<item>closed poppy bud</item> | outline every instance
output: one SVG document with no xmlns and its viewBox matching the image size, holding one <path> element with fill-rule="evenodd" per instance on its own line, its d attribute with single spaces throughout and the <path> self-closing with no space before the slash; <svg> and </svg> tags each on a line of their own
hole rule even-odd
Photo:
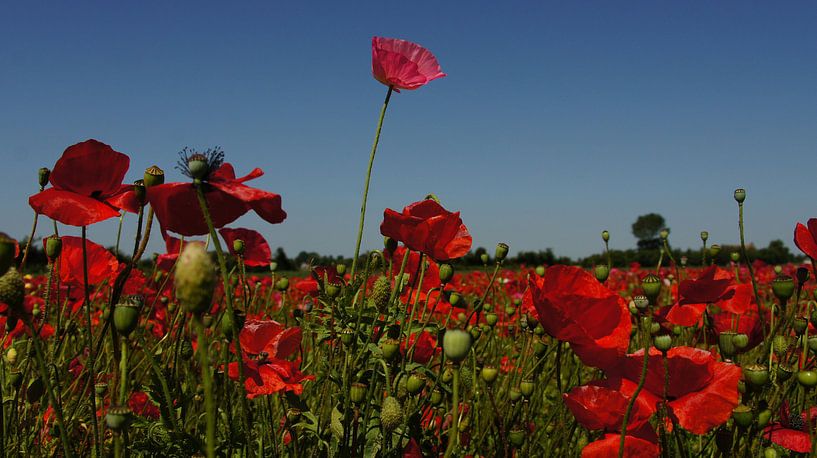
<svg viewBox="0 0 817 458">
<path fill-rule="evenodd" d="M 455 292 L 451 292 L 449 296 L 449 302 L 452 306 L 456 306 L 460 301 L 461 300 L 461 296 L 459 293 Z"/>
<path fill-rule="evenodd" d="M 275 289 L 282 292 L 287 290 L 289 286 L 289 280 L 286 278 L 282 278 L 275 282 Z"/>
<path fill-rule="evenodd" d="M 799 382 L 803 387 L 808 388 L 813 388 L 817 383 L 817 372 L 811 371 L 799 371 L 797 377 Z"/>
<path fill-rule="evenodd" d="M 444 263 L 439 265 L 439 278 L 441 283 L 446 284 L 453 278 L 454 270 L 450 264 Z"/>
<path fill-rule="evenodd" d="M 457 329 L 446 330 L 443 339 L 443 349 L 446 357 L 455 363 L 458 363 L 464 360 L 470 351 L 472 343 L 472 336 L 467 332 Z"/>
<path fill-rule="evenodd" d="M 546 344 L 540 340 L 536 340 L 533 345 L 534 353 L 537 356 L 542 356 L 546 353 L 547 349 L 548 348 Z"/>
<path fill-rule="evenodd" d="M 40 188 L 43 188 L 48 184 L 50 176 L 51 170 L 46 167 L 43 167 L 39 169 L 38 174 L 38 181 Z"/>
<path fill-rule="evenodd" d="M 730 253 L 730 258 L 732 262 L 739 262 L 740 258 L 740 253 L 736 251 L 734 251 Z"/>
<path fill-rule="evenodd" d="M 383 402 L 380 415 L 381 425 L 385 431 L 390 432 L 402 423 L 403 418 L 402 407 L 399 401 L 394 396 L 388 396 Z"/>
<path fill-rule="evenodd" d="M 109 408 L 108 412 L 106 415 L 106 423 L 108 427 L 115 432 L 119 432 L 127 428 L 131 420 L 132 412 L 130 408 L 126 406 L 114 406 Z"/>
<path fill-rule="evenodd" d="M 710 250 L 710 255 L 713 259 L 717 257 L 721 250 L 721 246 L 718 244 L 714 244 L 710 247 L 709 252 Z"/>
<path fill-rule="evenodd" d="M 10 267 L 0 278 L 0 303 L 4 303 L 13 309 L 20 309 L 23 304 L 25 292 L 25 285 L 22 277 L 15 267 Z"/>
<path fill-rule="evenodd" d="M 475 341 L 480 337 L 481 333 L 481 328 L 474 326 L 467 331 L 471 334 L 473 340 Z"/>
<path fill-rule="evenodd" d="M 236 255 L 243 255 L 245 250 L 245 244 L 243 240 L 239 239 L 235 239 L 232 244 L 233 246 L 233 250 Z"/>
<path fill-rule="evenodd" d="M 127 298 L 115 306 L 113 317 L 114 326 L 118 333 L 127 338 L 137 326 L 139 321 L 139 313 L 142 303 L 141 298 L 134 296 L 133 296 Z"/>
<path fill-rule="evenodd" d="M 4 233 L 0 233 L 0 275 L 4 274 L 14 262 L 15 257 L 16 245 L 15 241 Z"/>
<path fill-rule="evenodd" d="M 754 364 L 754 365 L 745 366 L 743 369 L 744 376 L 749 383 L 750 384 L 755 387 L 764 387 L 769 381 L 769 372 L 766 366 Z"/>
<path fill-rule="evenodd" d="M 343 276 L 345 274 L 346 270 L 346 265 L 341 263 L 336 265 L 336 273 L 341 276 Z M 373 258 L 376 260 L 380 258 L 378 257 Z"/>
<path fill-rule="evenodd" d="M 666 353 L 672 346 L 672 338 L 668 335 L 659 335 L 654 337 L 654 344 L 657 349 L 663 353 Z"/>
<path fill-rule="evenodd" d="M 217 278 L 212 260 L 201 244 L 186 244 L 178 259 L 175 271 L 175 288 L 176 296 L 189 312 L 197 314 L 202 314 L 210 308 L 213 294 Z"/>
<path fill-rule="evenodd" d="M 594 274 L 596 278 L 600 283 L 604 283 L 608 278 L 610 273 L 609 268 L 606 264 L 600 264 L 595 266 L 594 270 Z"/>
<path fill-rule="evenodd" d="M 420 392 L 425 385 L 425 381 L 423 377 L 417 374 L 413 374 L 408 377 L 406 384 L 406 388 L 409 394 L 416 394 Z"/>
<path fill-rule="evenodd" d="M 796 272 L 796 276 L 798 283 L 801 287 L 808 281 L 810 275 L 809 274 L 809 270 L 806 268 L 801 266 L 797 268 Z"/>
<path fill-rule="evenodd" d="M 144 186 L 147 188 L 163 184 L 165 179 L 164 171 L 156 165 L 153 165 L 145 170 L 143 178 Z"/>
<path fill-rule="evenodd" d="M 492 312 L 490 312 L 485 314 L 485 319 L 487 324 L 492 327 L 496 325 L 498 318 L 497 314 Z"/>
<path fill-rule="evenodd" d="M 11 365 L 15 365 L 17 360 L 18 353 L 16 349 L 13 347 L 9 348 L 9 349 L 6 354 L 6 358 L 7 362 Z"/>
<path fill-rule="evenodd" d="M 356 382 L 351 385 L 350 392 L 350 399 L 356 404 L 362 403 L 366 396 L 367 390 L 367 385 L 363 383 Z"/>
<path fill-rule="evenodd" d="M 275 272 L 277 269 L 278 265 L 276 261 L 272 261 L 269 263 L 269 267 L 271 272 Z"/>
<path fill-rule="evenodd" d="M 390 298 L 391 291 L 391 287 L 389 280 L 386 276 L 380 276 L 374 283 L 371 296 L 369 298 L 369 303 L 379 311 L 384 312 Z"/>
<path fill-rule="evenodd" d="M 443 400 L 443 396 L 441 391 L 439 389 L 435 389 L 432 391 L 431 398 L 431 402 L 433 405 L 437 405 L 441 404 Z"/>
<path fill-rule="evenodd" d="M 655 300 L 659 294 L 661 289 L 661 278 L 654 274 L 649 274 L 643 278 L 641 284 L 644 291 L 644 295 L 649 298 L 651 303 L 655 303 Z"/>
<path fill-rule="evenodd" d="M 794 292 L 794 282 L 791 276 L 785 275 L 778 275 L 772 282 L 772 287 L 774 295 L 783 303 L 787 302 L 789 298 L 791 298 Z"/>
<path fill-rule="evenodd" d="M 700 237 L 703 242 L 706 242 L 708 239 L 709 235 L 707 231 L 701 231 L 700 233 Z"/>
<path fill-rule="evenodd" d="M 45 249 L 47 257 L 52 261 L 59 257 L 61 253 L 62 245 L 62 239 L 58 236 L 51 236 L 47 238 L 46 243 Z"/>
<path fill-rule="evenodd" d="M 746 197 L 746 193 L 745 189 L 741 188 L 739 188 L 734 191 L 734 198 L 740 205 L 744 202 Z"/>
<path fill-rule="evenodd" d="M 498 375 L 498 371 L 495 367 L 491 366 L 484 366 L 481 370 L 480 374 L 482 379 L 488 384 L 492 384 L 497 379 Z"/>
<path fill-rule="evenodd" d="M 489 260 L 489 257 L 487 253 L 484 253 L 480 255 L 480 259 L 483 264 L 488 264 Z"/>
<path fill-rule="evenodd" d="M 759 428 L 764 428 L 768 424 L 770 420 L 773 412 L 769 409 L 764 409 L 759 412 L 757 416 L 757 420 Z"/>
<path fill-rule="evenodd" d="M 532 380 L 526 379 L 521 382 L 519 388 L 521 393 L 527 398 L 529 398 L 533 392 L 535 386 Z"/>
<path fill-rule="evenodd" d="M 732 412 L 733 419 L 734 419 L 736 424 L 744 428 L 745 428 L 751 425 L 754 419 L 754 415 L 751 407 L 741 404 L 734 408 Z"/>
<path fill-rule="evenodd" d="M 509 250 L 509 246 L 505 243 L 498 243 L 495 250 L 495 258 L 497 262 L 502 262 L 507 257 Z"/>
<path fill-rule="evenodd" d="M 398 241 L 388 236 L 384 236 L 384 247 L 385 251 L 389 252 L 393 252 L 397 249 L 398 245 Z"/>
<path fill-rule="evenodd" d="M 546 270 L 544 266 L 537 266 L 535 269 L 535 274 L 541 277 L 545 275 L 545 272 Z"/>
<path fill-rule="evenodd" d="M 739 333 L 732 337 L 732 341 L 734 345 L 737 350 L 743 350 L 748 346 L 749 342 L 749 336 L 743 333 Z"/>
<path fill-rule="evenodd" d="M 610 235 L 608 231 L 607 230 L 603 230 L 605 231 L 602 231 L 601 236 L 604 242 L 608 242 L 610 238 Z"/>
</svg>

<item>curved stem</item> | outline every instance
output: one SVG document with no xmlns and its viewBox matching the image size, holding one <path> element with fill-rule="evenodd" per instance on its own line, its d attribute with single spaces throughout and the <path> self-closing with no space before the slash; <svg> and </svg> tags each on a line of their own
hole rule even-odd
<svg viewBox="0 0 817 458">
<path fill-rule="evenodd" d="M 365 182 L 363 195 L 355 250 L 350 273 L 350 278 L 354 279 L 361 243 L 365 217 L 366 207 L 371 174 L 382 127 L 387 107 L 393 90 L 393 86 L 389 86 L 380 114 L 370 155 Z"/>
</svg>

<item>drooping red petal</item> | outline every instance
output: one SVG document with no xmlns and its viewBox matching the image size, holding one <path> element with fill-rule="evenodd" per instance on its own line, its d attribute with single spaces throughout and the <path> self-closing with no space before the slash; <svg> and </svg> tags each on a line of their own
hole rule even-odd
<svg viewBox="0 0 817 458">
<path fill-rule="evenodd" d="M 129 166 L 129 158 L 124 154 L 115 151 L 108 145 L 93 139 L 85 141 L 68 147 L 55 165 L 50 175 L 50 181 L 56 188 L 91 197 L 111 195 L 118 191 Z"/>
<path fill-rule="evenodd" d="M 575 388 L 568 393 L 563 395 L 565 404 L 579 423 L 586 428 L 593 430 L 620 431 L 624 414 L 630 399 L 619 391 L 596 385 L 583 385 Z M 647 402 L 636 402 L 628 422 L 628 430 L 638 429 L 646 423 L 655 411 Z"/>
<path fill-rule="evenodd" d="M 29 197 L 29 204 L 37 213 L 47 216 L 63 224 L 74 226 L 87 226 L 111 218 L 119 216 L 119 212 L 114 207 L 96 199 L 76 193 L 54 188 L 50 188 Z"/>
<path fill-rule="evenodd" d="M 720 308 L 721 310 L 737 314 L 742 314 L 747 312 L 750 308 L 754 308 L 753 306 L 755 298 L 753 292 L 752 285 L 747 283 L 733 285 L 728 288 L 728 291 L 733 291 L 733 294 L 727 294 L 719 301 L 715 303 L 715 306 Z"/>
<path fill-rule="evenodd" d="M 249 354 L 256 355 L 266 352 L 269 354 L 267 347 L 273 340 L 285 327 L 279 323 L 271 320 L 247 320 L 239 334 L 239 340 L 243 351 Z"/>
<path fill-rule="evenodd" d="M 666 315 L 666 320 L 673 324 L 681 326 L 696 326 L 701 320 L 701 318 L 706 309 L 707 305 L 706 303 L 701 303 L 697 304 L 674 304 Z"/>
<path fill-rule="evenodd" d="M 167 183 L 148 188 L 148 198 L 163 229 L 187 236 L 208 234 L 209 230 L 200 207 L 195 188 L 191 183 Z M 246 203 L 218 189 L 205 184 L 205 197 L 213 224 L 217 229 L 232 222 L 247 212 L 249 208 Z"/>
<path fill-rule="evenodd" d="M 797 224 L 794 234 L 794 241 L 797 247 L 806 255 L 813 259 L 817 259 L 817 234 L 816 234 L 808 229 L 814 225 L 817 230 L 817 219 L 811 218 L 808 223 L 809 228 L 800 223 Z"/>
<path fill-rule="evenodd" d="M 117 208 L 133 213 L 137 213 L 142 206 L 142 202 L 137 197 L 133 185 L 122 185 L 118 191 L 109 197 L 105 198 L 105 202 Z"/>
<path fill-rule="evenodd" d="M 685 304 L 710 303 L 720 300 L 726 292 L 731 282 L 730 278 L 716 278 L 716 274 L 719 268 L 713 265 L 705 270 L 696 280 L 686 280 L 681 282 L 679 286 L 679 294 L 681 297 L 678 303 Z"/>
</svg>

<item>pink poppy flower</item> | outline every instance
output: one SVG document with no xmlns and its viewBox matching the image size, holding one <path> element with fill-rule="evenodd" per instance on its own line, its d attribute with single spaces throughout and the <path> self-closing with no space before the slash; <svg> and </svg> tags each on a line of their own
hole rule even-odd
<svg viewBox="0 0 817 458">
<path fill-rule="evenodd" d="M 435 79 L 446 76 L 433 54 L 418 44 L 399 39 L 379 37 L 372 37 L 372 70 L 374 78 L 399 92 L 400 89 L 414 90 Z"/>
</svg>

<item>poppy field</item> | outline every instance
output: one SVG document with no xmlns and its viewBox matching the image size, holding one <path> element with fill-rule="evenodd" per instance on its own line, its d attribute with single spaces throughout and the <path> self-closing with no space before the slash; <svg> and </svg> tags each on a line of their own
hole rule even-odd
<svg viewBox="0 0 817 458">
<path fill-rule="evenodd" d="M 356 239 L 352 261 L 295 272 L 279 270 L 263 232 L 234 225 L 246 213 L 268 224 L 286 224 L 285 196 L 252 185 L 264 172 L 250 164 L 231 164 L 228 150 L 184 148 L 174 160 L 138 171 L 130 168 L 130 155 L 117 151 L 116 139 L 81 141 L 46 159 L 51 165 L 32 174 L 40 188 L 28 198 L 34 216 L 30 235 L 20 241 L 0 233 L 0 395 L 0 456 L 123 457 L 437 457 L 703 457 L 814 456 L 817 451 L 817 306 L 817 218 L 791 222 L 794 242 L 806 261 L 773 266 L 751 258 L 744 235 L 744 207 L 752 205 L 745 189 L 734 191 L 736 229 L 741 242 L 725 264 L 716 262 L 722 248 L 701 231 L 700 262 L 691 263 L 671 247 L 669 231 L 660 231 L 657 265 L 614 266 L 606 245 L 615 234 L 600 231 L 607 260 L 588 269 L 570 265 L 509 265 L 509 245 L 499 240 L 493 253 L 482 254 L 479 268 L 464 268 L 460 260 L 473 250 L 468 216 L 446 207 L 444 196 L 431 195 L 398 209 L 367 208 L 381 132 L 396 93 L 409 94 L 446 74 L 431 51 L 409 40 L 372 38 L 372 74 L 385 91 L 370 155 L 359 158 L 364 180 Z M 118 241 L 113 249 L 94 242 L 95 223 L 115 219 L 134 227 L 135 239 Z M 364 247 L 363 233 L 378 224 L 384 244 Z M 148 242 L 163 239 L 165 252 L 150 256 Z M 31 260 L 34 252 L 43 251 L 47 263 L 37 270 Z M 166 182 L 165 170 L 175 168 L 184 179 Z"/>
</svg>

